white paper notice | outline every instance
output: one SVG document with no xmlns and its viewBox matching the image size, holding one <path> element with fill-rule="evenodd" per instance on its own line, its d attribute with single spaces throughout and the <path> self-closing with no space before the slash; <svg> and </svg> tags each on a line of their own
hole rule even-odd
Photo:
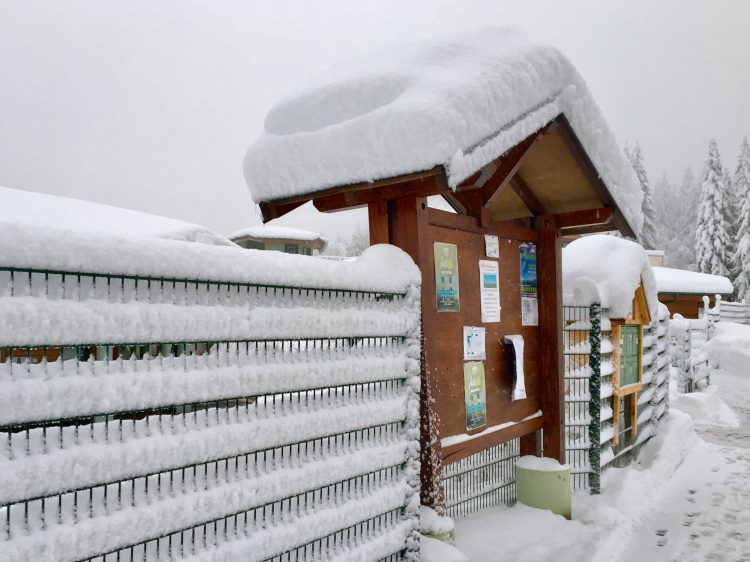
<svg viewBox="0 0 750 562">
<path fill-rule="evenodd" d="M 501 318 L 500 313 L 499 270 L 498 262 L 486 260 L 479 260 L 480 282 L 481 316 L 482 323 L 499 322 Z"/>
<path fill-rule="evenodd" d="M 538 303 L 537 298 L 529 297 L 522 297 L 521 301 L 522 307 L 522 326 L 538 326 Z"/>
<path fill-rule="evenodd" d="M 485 235 L 485 253 L 487 257 L 499 258 L 499 241 L 498 236 L 492 235 Z"/>
<path fill-rule="evenodd" d="M 486 359 L 485 344 L 485 328 L 481 327 L 477 327 L 463 326 L 463 334 L 464 360 L 469 361 L 483 360 Z"/>
</svg>

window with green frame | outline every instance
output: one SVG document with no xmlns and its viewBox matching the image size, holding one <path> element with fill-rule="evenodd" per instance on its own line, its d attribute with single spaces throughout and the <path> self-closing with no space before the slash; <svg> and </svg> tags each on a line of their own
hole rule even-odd
<svg viewBox="0 0 750 562">
<path fill-rule="evenodd" d="M 619 356 L 620 366 L 620 387 L 626 387 L 641 382 L 640 348 L 641 328 L 639 325 L 625 325 L 620 326 L 620 352 Z"/>
</svg>

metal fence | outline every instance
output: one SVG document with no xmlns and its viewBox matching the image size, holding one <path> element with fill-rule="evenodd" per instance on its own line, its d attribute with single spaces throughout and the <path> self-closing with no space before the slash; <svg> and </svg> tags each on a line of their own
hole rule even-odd
<svg viewBox="0 0 750 562">
<path fill-rule="evenodd" d="M 212 560 L 417 559 L 418 435 L 418 394 L 419 380 L 418 287 L 400 294 L 86 272 L 37 270 L 5 267 L 0 270 L 0 301 L 18 330 L 4 330 L 0 345 L 0 493 L 0 560 L 167 560 L 210 555 Z M 310 313 L 342 312 L 342 321 L 324 338 L 322 328 L 304 324 Z M 153 326 L 138 339 L 132 337 L 137 322 Z M 225 337 L 245 329 L 247 338 Z M 261 337 L 266 322 L 271 336 Z M 216 338 L 205 336 L 216 325 Z"/>
<path fill-rule="evenodd" d="M 563 311 L 564 356 L 565 362 L 565 414 L 567 463 L 571 466 L 571 476 L 574 489 L 598 488 L 601 460 L 611 456 L 608 443 L 611 430 L 612 411 L 610 401 L 612 393 L 611 375 L 613 371 L 611 358 L 612 346 L 609 338 L 610 326 L 609 321 L 599 305 L 588 307 L 564 306 Z"/>
<path fill-rule="evenodd" d="M 465 516 L 487 508 L 502 505 L 511 505 L 516 500 L 515 479 L 515 465 L 520 453 L 520 443 L 518 438 L 499 444 L 444 466 L 443 474 L 447 514 L 452 517 Z"/>
<path fill-rule="evenodd" d="M 612 376 L 615 370 L 612 353 L 611 326 L 606 310 L 595 304 L 590 307 L 564 306 L 565 398 L 566 448 L 574 489 L 588 489 L 595 493 L 599 491 L 600 472 L 610 466 L 621 466 L 632 462 L 641 446 L 656 433 L 656 427 L 668 409 L 668 382 L 669 358 L 667 342 L 669 320 L 667 311 L 660 308 L 658 317 L 644 330 L 642 366 L 644 387 L 634 398 L 620 397 L 620 411 L 626 411 L 626 400 L 637 400 L 637 428 L 634 432 L 628 422 L 629 416 L 621 416 L 619 428 L 613 425 L 613 393 Z M 612 445 L 616 431 L 619 435 L 618 444 Z"/>
</svg>

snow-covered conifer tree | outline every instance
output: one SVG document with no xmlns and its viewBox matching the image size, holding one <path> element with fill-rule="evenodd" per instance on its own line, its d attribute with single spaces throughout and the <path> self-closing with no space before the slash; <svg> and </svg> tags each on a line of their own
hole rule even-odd
<svg viewBox="0 0 750 562">
<path fill-rule="evenodd" d="M 734 256 L 735 269 L 736 273 L 734 280 L 735 293 L 739 299 L 750 297 L 750 158 L 750 145 L 745 137 L 742 142 L 733 179 L 734 193 L 738 203 L 737 216 L 736 250 Z"/>
<path fill-rule="evenodd" d="M 696 252 L 697 265 L 700 272 L 729 276 L 731 272 L 731 251 L 732 241 L 730 236 L 729 209 L 729 192 L 723 176 L 723 169 L 716 141 L 712 139 L 709 144 L 709 151 L 702 178 L 697 229 Z"/>
<path fill-rule="evenodd" d="M 635 147 L 631 150 L 626 149 L 626 153 L 634 170 L 640 182 L 643 193 L 642 210 L 644 217 L 644 221 L 640 236 L 640 241 L 646 249 L 657 249 L 656 211 L 654 205 L 653 194 L 644 165 L 642 150 L 639 143 L 637 141 Z"/>
</svg>

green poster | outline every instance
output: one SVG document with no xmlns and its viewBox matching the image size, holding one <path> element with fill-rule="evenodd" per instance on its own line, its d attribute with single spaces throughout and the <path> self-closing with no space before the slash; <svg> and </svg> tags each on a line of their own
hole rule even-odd
<svg viewBox="0 0 750 562">
<path fill-rule="evenodd" d="M 472 430 L 480 427 L 486 424 L 486 404 L 485 381 L 484 365 L 482 361 L 464 363 L 464 382 L 465 394 L 466 426 L 467 430 Z"/>
<path fill-rule="evenodd" d="M 456 312 L 460 310 L 459 295 L 459 281 L 457 251 L 457 246 L 453 244 L 434 242 L 434 249 L 435 270 L 436 290 L 436 308 L 438 312 Z"/>
</svg>

